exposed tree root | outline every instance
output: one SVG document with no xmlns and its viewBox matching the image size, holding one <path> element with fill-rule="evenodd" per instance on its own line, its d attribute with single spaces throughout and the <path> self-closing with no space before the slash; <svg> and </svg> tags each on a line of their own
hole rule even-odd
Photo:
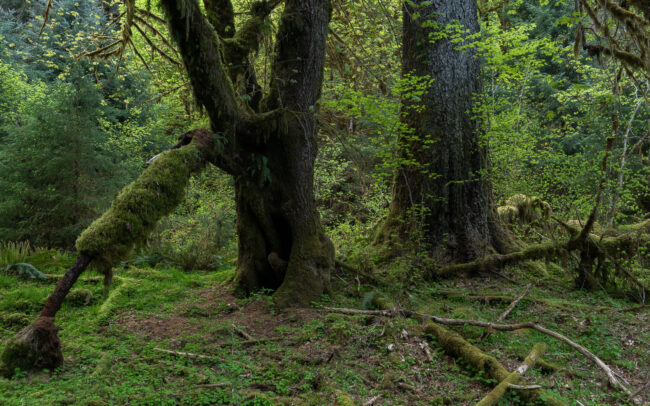
<svg viewBox="0 0 650 406">
<path fill-rule="evenodd" d="M 478 402 L 476 406 L 494 406 L 498 404 L 509 388 L 517 388 L 515 386 L 526 371 L 533 368 L 536 362 L 541 356 L 545 350 L 546 347 L 544 343 L 537 343 L 534 347 L 530 354 L 526 358 L 522 364 L 518 367 L 516 371 L 510 373 L 489 393 L 480 401 Z M 537 390 L 540 388 L 534 388 Z"/>
<path fill-rule="evenodd" d="M 473 326 L 485 328 L 492 330 L 505 331 L 511 331 L 523 329 L 532 329 L 552 337 L 565 343 L 595 363 L 607 375 L 608 381 L 612 387 L 617 388 L 632 397 L 633 392 L 618 379 L 612 369 L 598 357 L 581 345 L 576 343 L 565 336 L 533 322 L 528 322 L 513 324 L 502 324 L 473 320 L 452 319 L 405 310 L 363 310 L 343 308 L 332 308 L 326 307 L 322 309 L 331 312 L 354 315 L 371 315 L 389 317 L 396 317 L 398 316 L 414 318 L 420 320 L 429 320 L 442 325 L 461 326 Z M 458 336 L 458 339 L 463 340 L 462 337 Z"/>
<path fill-rule="evenodd" d="M 63 361 L 61 350 L 60 342 L 57 336 L 58 327 L 54 326 L 54 318 L 41 316 L 28 326 L 17 334 L 7 342 L 3 351 L 0 357 L 0 374 L 8 378 L 12 376 L 17 368 L 24 371 L 34 368 L 53 368 L 59 366 Z"/>
</svg>

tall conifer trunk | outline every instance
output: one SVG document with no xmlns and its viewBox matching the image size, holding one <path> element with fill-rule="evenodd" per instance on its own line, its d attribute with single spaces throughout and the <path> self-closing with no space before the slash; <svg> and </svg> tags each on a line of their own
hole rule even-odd
<svg viewBox="0 0 650 406">
<path fill-rule="evenodd" d="M 386 242 L 392 245 L 404 243 L 417 231 L 437 258 L 444 262 L 457 261 L 464 262 L 482 255 L 494 246 L 498 249 L 505 249 L 504 238 L 498 227 L 495 212 L 490 203 L 490 189 L 485 177 L 487 165 L 486 149 L 480 139 L 480 123 L 474 118 L 473 101 L 481 87 L 480 74 L 480 62 L 473 48 L 458 49 L 469 42 L 454 42 L 450 39 L 460 31 L 465 38 L 479 31 L 476 0 L 416 0 L 403 3 L 403 41 L 402 74 L 434 79 L 421 100 L 402 99 L 402 121 L 413 132 L 400 136 L 400 156 L 418 163 L 401 165 L 396 172 L 389 215 L 379 237 L 380 242 Z"/>
</svg>

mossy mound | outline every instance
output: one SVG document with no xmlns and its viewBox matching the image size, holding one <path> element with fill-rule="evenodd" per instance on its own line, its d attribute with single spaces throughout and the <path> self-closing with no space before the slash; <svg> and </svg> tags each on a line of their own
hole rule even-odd
<svg viewBox="0 0 650 406">
<path fill-rule="evenodd" d="M 551 217 L 553 213 L 549 204 L 537 197 L 530 197 L 523 194 L 515 194 L 506 200 L 503 205 L 497 208 L 498 213 L 502 221 L 509 224 L 519 223 L 520 224 L 530 224 L 543 219 L 547 220 Z"/>
<path fill-rule="evenodd" d="M 22 313 L 0 313 L 0 324 L 4 326 L 9 328 L 16 327 L 23 327 L 29 324 L 31 319 L 26 314 Z"/>
<path fill-rule="evenodd" d="M 16 369 L 24 370 L 39 369 L 47 368 L 52 369 L 61 365 L 63 361 L 59 339 L 56 334 L 58 328 L 53 323 L 55 319 L 46 317 L 39 317 L 30 325 L 21 331 L 8 341 L 0 357 L 0 375 L 10 378 L 15 373 Z"/>
<path fill-rule="evenodd" d="M 167 151 L 159 155 L 137 179 L 122 190 L 105 213 L 91 224 L 81 235 L 76 242 L 76 247 L 79 252 L 94 258 L 94 262 L 99 268 L 108 269 L 128 256 L 134 244 L 144 241 L 160 218 L 170 213 L 176 206 L 182 202 L 191 173 L 201 168 L 205 162 L 196 145 L 192 144 L 184 147 Z"/>
<path fill-rule="evenodd" d="M 73 306 L 85 306 L 89 305 L 92 301 L 93 297 L 93 293 L 89 290 L 85 289 L 74 289 L 69 292 L 65 299 L 66 302 Z"/>
</svg>

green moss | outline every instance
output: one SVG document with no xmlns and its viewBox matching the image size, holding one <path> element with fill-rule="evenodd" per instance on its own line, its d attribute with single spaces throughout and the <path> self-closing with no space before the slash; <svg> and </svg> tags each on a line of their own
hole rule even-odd
<svg viewBox="0 0 650 406">
<path fill-rule="evenodd" d="M 23 354 L 29 354 L 29 346 L 24 342 L 18 341 L 14 339 L 10 339 L 7 343 L 2 353 L 2 357 L 0 359 L 0 375 L 9 378 L 15 373 L 16 368 L 23 370 L 28 370 L 31 366 L 32 358 Z"/>
<path fill-rule="evenodd" d="M 10 313 L 8 314 L 0 313 L 0 324 L 7 327 L 23 327 L 29 324 L 31 320 L 26 314 L 20 313 Z"/>
<path fill-rule="evenodd" d="M 69 292 L 65 299 L 66 302 L 74 306 L 86 306 L 90 304 L 92 300 L 93 296 L 92 291 L 85 289 L 74 289 Z"/>
<path fill-rule="evenodd" d="M 183 200 L 191 173 L 202 166 L 203 160 L 196 146 L 192 144 L 188 146 L 164 152 L 133 182 L 124 188 L 113 202 L 109 210 L 96 220 L 81 234 L 76 243 L 77 250 L 94 258 L 94 262 L 101 268 L 108 269 L 128 256 L 134 244 L 144 241 L 159 219 L 168 214 Z"/>
<path fill-rule="evenodd" d="M 477 320 L 481 318 L 475 310 L 470 307 L 466 306 L 461 306 L 452 310 L 449 317 L 451 318 L 465 320 Z M 484 331 L 479 327 L 467 326 L 462 326 L 461 330 L 463 337 L 476 338 L 480 337 Z"/>
<path fill-rule="evenodd" d="M 532 261 L 525 261 L 520 264 L 520 268 L 525 270 L 532 275 L 538 277 L 548 277 L 549 275 L 546 265 L 543 261 L 530 260 Z"/>
<path fill-rule="evenodd" d="M 128 278 L 121 278 L 122 283 L 116 288 L 111 292 L 104 302 L 100 307 L 97 314 L 97 323 L 100 325 L 105 324 L 112 315 L 117 306 L 117 303 L 121 296 L 131 288 L 133 284 L 133 280 Z"/>
<path fill-rule="evenodd" d="M 355 404 L 354 399 L 348 394 L 342 391 L 337 389 L 338 390 L 335 390 L 336 401 L 336 405 L 345 406 L 354 406 Z"/>
<path fill-rule="evenodd" d="M 328 340 L 333 343 L 338 344 L 342 344 L 347 341 L 354 331 L 356 326 L 352 322 L 349 318 L 344 317 L 343 315 L 331 313 L 326 316 L 326 321 L 330 324 L 328 332 Z"/>
<path fill-rule="evenodd" d="M 49 368 L 53 368 L 59 366 L 63 361 L 60 349 L 60 344 L 56 335 L 57 327 L 52 324 L 53 318 L 38 318 L 31 324 L 22 330 L 7 342 L 0 356 L 0 375 L 10 378 L 15 373 L 17 369 L 27 371 L 32 369 Z"/>
</svg>

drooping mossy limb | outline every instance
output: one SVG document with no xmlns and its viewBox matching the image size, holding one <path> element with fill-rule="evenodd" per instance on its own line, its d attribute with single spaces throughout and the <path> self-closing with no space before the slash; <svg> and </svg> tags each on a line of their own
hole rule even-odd
<svg viewBox="0 0 650 406">
<path fill-rule="evenodd" d="M 155 225 L 161 218 L 168 214 L 182 201 L 191 174 L 203 167 L 206 159 L 194 142 L 189 145 L 164 152 L 133 182 L 122 190 L 105 213 L 82 232 L 76 243 L 77 251 L 93 258 L 94 262 L 106 266 L 111 266 L 126 258 L 134 244 L 144 241 Z"/>
<path fill-rule="evenodd" d="M 489 393 L 480 401 L 475 406 L 493 406 L 497 405 L 511 386 L 512 385 L 516 385 L 519 381 L 522 375 L 529 369 L 533 368 L 538 358 L 542 355 L 545 350 L 546 346 L 544 343 L 537 343 L 534 347 L 530 354 L 526 358 L 522 364 L 513 372 L 509 374 Z"/>
<path fill-rule="evenodd" d="M 75 263 L 58 282 L 53 292 L 48 298 L 39 318 L 7 342 L 0 358 L 1 362 L 0 371 L 3 375 L 11 376 L 16 369 L 53 368 L 58 367 L 63 361 L 60 343 L 56 333 L 58 329 L 54 324 L 54 318 L 69 291 L 81 274 L 91 262 L 97 263 L 102 269 L 109 269 L 119 261 L 125 259 L 135 244 L 144 241 L 159 219 L 171 212 L 182 200 L 191 174 L 201 169 L 212 153 L 212 135 L 204 130 L 195 130 L 189 133 L 193 141 L 188 145 L 161 153 L 137 179 L 122 190 L 105 213 L 81 234 L 76 244 L 79 254 Z"/>
</svg>

